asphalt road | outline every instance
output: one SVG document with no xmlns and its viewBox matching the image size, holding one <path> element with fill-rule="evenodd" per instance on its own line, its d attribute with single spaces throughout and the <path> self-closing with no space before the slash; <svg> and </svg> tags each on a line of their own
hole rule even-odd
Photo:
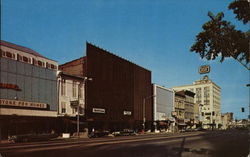
<svg viewBox="0 0 250 157">
<path fill-rule="evenodd" d="M 248 131 L 230 130 L 232 131 L 194 132 L 175 134 L 156 134 L 132 136 L 120 137 L 111 137 L 88 139 L 71 139 L 57 140 L 42 142 L 22 143 L 0 144 L 0 153 L 2 157 L 97 157 L 101 156 L 106 157 L 247 157 L 249 150 L 249 135 Z"/>
</svg>

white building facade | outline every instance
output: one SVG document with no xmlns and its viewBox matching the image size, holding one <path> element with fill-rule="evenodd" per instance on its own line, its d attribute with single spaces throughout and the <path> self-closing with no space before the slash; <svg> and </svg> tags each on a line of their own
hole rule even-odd
<svg viewBox="0 0 250 157">
<path fill-rule="evenodd" d="M 172 113 L 174 110 L 174 92 L 172 89 L 166 88 L 162 86 L 156 85 L 158 84 L 153 84 L 153 96 L 154 94 L 153 101 L 153 120 L 154 122 L 159 121 L 157 122 L 164 121 L 174 121 L 173 116 L 172 118 Z"/>
<path fill-rule="evenodd" d="M 76 114 L 77 116 L 79 111 L 79 115 L 82 116 L 84 115 L 85 103 L 84 96 L 85 98 L 85 92 L 84 88 L 85 84 L 85 78 L 83 77 L 72 75 L 61 72 L 58 75 L 58 85 L 59 99 L 58 112 L 58 116 L 63 116 L 76 117 Z"/>
<path fill-rule="evenodd" d="M 221 126 L 221 88 L 208 78 L 208 76 L 204 76 L 201 80 L 196 81 L 191 85 L 186 85 L 174 87 L 172 88 L 176 91 L 184 90 L 188 90 L 193 92 L 195 93 L 194 102 L 202 106 L 200 111 L 202 116 L 200 117 L 204 128 L 215 128 L 213 127 L 220 128 Z"/>
</svg>

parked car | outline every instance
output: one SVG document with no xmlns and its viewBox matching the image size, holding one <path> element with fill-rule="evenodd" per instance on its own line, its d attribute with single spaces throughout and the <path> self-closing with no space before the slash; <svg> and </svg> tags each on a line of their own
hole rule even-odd
<svg viewBox="0 0 250 157">
<path fill-rule="evenodd" d="M 207 130 L 201 127 L 198 128 L 196 128 L 195 131 L 205 131 Z"/>
<path fill-rule="evenodd" d="M 108 136 L 109 135 L 109 131 L 93 131 L 95 132 L 91 132 L 88 136 L 90 138 L 94 138 L 99 137 Z"/>
<path fill-rule="evenodd" d="M 8 140 L 12 142 L 28 142 L 41 141 L 45 141 L 58 137 L 58 134 L 26 134 L 22 135 L 17 135 L 11 136 Z"/>
</svg>

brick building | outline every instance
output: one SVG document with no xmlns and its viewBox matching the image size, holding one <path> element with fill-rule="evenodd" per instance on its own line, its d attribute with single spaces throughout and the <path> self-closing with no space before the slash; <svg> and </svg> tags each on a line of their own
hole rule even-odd
<svg viewBox="0 0 250 157">
<path fill-rule="evenodd" d="M 143 99 L 152 95 L 151 86 L 151 71 L 139 66 L 98 47 L 88 43 L 86 45 L 86 56 L 64 64 L 60 66 L 60 71 L 70 74 L 91 78 L 93 81 L 86 81 L 85 96 L 85 119 L 88 123 L 89 129 L 108 130 L 112 131 L 126 129 L 142 129 L 143 124 L 144 110 L 145 112 L 145 121 L 146 119 L 145 128 L 150 130 L 151 128 L 153 118 L 152 113 L 152 101 L 145 101 L 145 109 L 143 106 Z"/>
</svg>

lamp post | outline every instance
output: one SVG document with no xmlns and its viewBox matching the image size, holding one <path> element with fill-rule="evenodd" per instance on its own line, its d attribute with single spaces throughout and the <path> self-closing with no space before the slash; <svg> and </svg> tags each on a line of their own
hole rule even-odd
<svg viewBox="0 0 250 157">
<path fill-rule="evenodd" d="M 143 124 L 143 128 L 142 132 L 144 133 L 145 129 L 146 118 L 145 113 L 145 107 L 146 99 L 150 99 L 151 97 L 155 97 L 155 95 L 153 95 L 143 98 L 143 122 L 142 126 Z"/>
<path fill-rule="evenodd" d="M 80 117 L 79 113 L 80 109 L 79 111 L 80 107 L 80 93 L 81 87 L 80 89 L 81 83 L 79 83 L 78 88 L 78 98 L 77 113 L 77 136 L 79 139 L 79 130 L 80 126 L 80 122 L 79 118 L 80 120 L 79 115 Z M 92 81 L 93 79 L 92 78 L 84 77 L 83 80 L 84 90 L 86 87 L 85 85 L 86 81 Z"/>
</svg>

